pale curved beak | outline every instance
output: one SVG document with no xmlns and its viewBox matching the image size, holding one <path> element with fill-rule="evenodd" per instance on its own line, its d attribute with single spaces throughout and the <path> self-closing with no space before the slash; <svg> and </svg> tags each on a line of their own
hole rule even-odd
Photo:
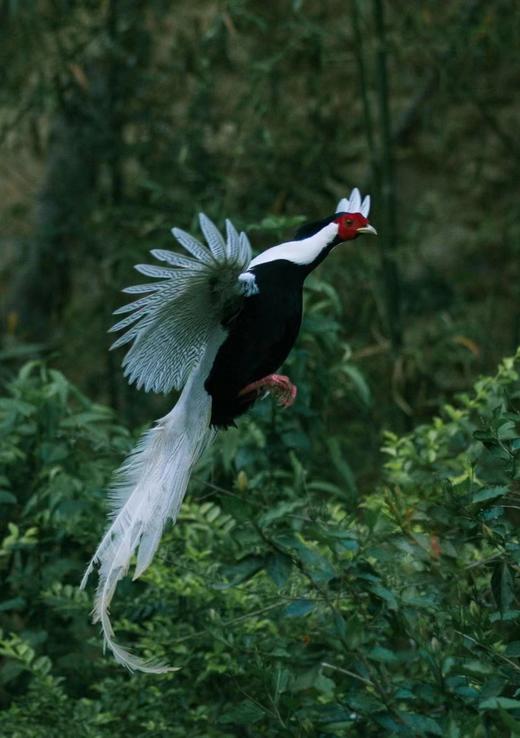
<svg viewBox="0 0 520 738">
<path fill-rule="evenodd" d="M 367 226 L 361 227 L 357 229 L 357 233 L 363 233 L 375 235 L 378 235 L 376 230 L 373 226 L 368 224 Z"/>
</svg>

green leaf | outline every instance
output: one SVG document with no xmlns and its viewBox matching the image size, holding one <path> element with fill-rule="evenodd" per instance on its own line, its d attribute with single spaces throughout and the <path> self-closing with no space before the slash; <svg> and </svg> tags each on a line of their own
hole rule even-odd
<svg viewBox="0 0 520 738">
<path fill-rule="evenodd" d="M 291 684 L 291 691 L 294 692 L 304 691 L 313 687 L 321 671 L 319 666 L 313 666 L 312 668 L 301 671 L 297 674 Z"/>
<path fill-rule="evenodd" d="M 279 696 L 287 690 L 290 680 L 291 676 L 291 672 L 287 669 L 283 668 L 276 668 L 273 675 L 273 685 L 275 697 L 275 702 L 278 702 Z"/>
<path fill-rule="evenodd" d="M 336 686 L 334 681 L 330 678 L 326 676 L 322 673 L 319 673 L 313 685 L 315 689 L 325 694 L 332 694 L 334 691 Z"/>
<path fill-rule="evenodd" d="M 19 399 L 9 398 L 4 397 L 0 399 L 0 412 L 7 412 L 15 414 L 19 414 L 25 417 L 29 417 L 36 412 L 37 408 L 33 405 Z"/>
<path fill-rule="evenodd" d="M 411 728 L 417 734 L 431 734 L 440 736 L 444 735 L 441 725 L 434 719 L 428 716 L 405 713 L 401 713 L 400 715 L 404 723 Z"/>
<path fill-rule="evenodd" d="M 343 372 L 348 376 L 352 384 L 354 392 L 365 408 L 370 408 L 372 404 L 372 398 L 370 389 L 361 371 L 355 366 L 351 364 L 347 364 L 342 367 Z"/>
<path fill-rule="evenodd" d="M 316 604 L 314 601 L 306 599 L 300 599 L 293 602 L 284 609 L 283 614 L 286 617 L 302 617 L 310 613 L 314 609 Z"/>
<path fill-rule="evenodd" d="M 6 612 L 12 610 L 19 610 L 26 606 L 26 602 L 25 598 L 21 597 L 16 597 L 0 602 L 0 611 Z"/>
<path fill-rule="evenodd" d="M 370 650 L 367 655 L 369 659 L 380 662 L 385 663 L 394 663 L 399 661 L 399 659 L 395 652 L 391 651 L 388 649 L 380 646 L 376 646 L 376 647 Z"/>
<path fill-rule="evenodd" d="M 343 616 L 339 613 L 335 611 L 333 616 L 334 624 L 335 629 L 338 635 L 342 639 L 347 639 L 347 625 L 345 620 Z"/>
<path fill-rule="evenodd" d="M 294 511 L 302 506 L 302 503 L 299 499 L 294 501 L 285 501 L 276 505 L 258 518 L 258 525 L 262 528 L 266 528 L 273 522 L 281 519 L 285 519 L 287 515 L 294 512 Z"/>
<path fill-rule="evenodd" d="M 505 562 L 499 562 L 495 565 L 491 580 L 491 588 L 498 608 L 503 613 L 509 610 L 514 599 L 513 582 L 513 577 L 509 565 Z"/>
<path fill-rule="evenodd" d="M 501 485 L 496 485 L 498 486 L 488 487 L 480 490 L 472 495 L 472 503 L 478 503 L 483 502 L 500 497 L 508 493 L 509 489 L 507 486 Z"/>
<path fill-rule="evenodd" d="M 520 641 L 511 641 L 507 646 L 505 650 L 505 655 L 509 657 L 520 657 Z"/>
<path fill-rule="evenodd" d="M 490 617 L 490 621 L 493 622 L 502 621 L 506 622 L 516 620 L 520 617 L 520 610 L 516 609 L 512 609 L 501 612 L 497 612 L 491 613 Z"/>
<path fill-rule="evenodd" d="M 294 535 L 285 535 L 285 534 L 275 539 L 280 545 L 289 550 L 294 551 L 313 580 L 318 583 L 327 582 L 335 576 L 336 572 L 329 560 L 309 547 Z"/>
<path fill-rule="evenodd" d="M 365 692 L 357 692 L 349 696 L 349 704 L 355 709 L 365 714 L 372 715 L 376 712 L 384 709 L 384 704 L 374 696 Z"/>
<path fill-rule="evenodd" d="M 17 499 L 15 495 L 10 492 L 6 490 L 0 490 L 0 504 L 16 504 L 18 500 Z"/>
<path fill-rule="evenodd" d="M 340 735 L 344 735 L 344 729 L 348 727 L 357 717 L 353 712 L 353 711 L 337 705 L 323 705 L 319 707 L 319 723 L 327 726 L 327 734 Z"/>
<path fill-rule="evenodd" d="M 479 703 L 479 709 L 496 710 L 502 709 L 505 710 L 513 710 L 520 709 L 520 700 L 510 698 L 506 697 L 491 697 L 486 699 Z"/>
<path fill-rule="evenodd" d="M 232 580 L 228 583 L 219 583 L 213 585 L 213 589 L 226 590 L 250 579 L 265 566 L 265 558 L 261 556 L 252 555 L 243 558 L 240 562 L 232 566 L 222 567 L 222 570 L 227 579 Z"/>
<path fill-rule="evenodd" d="M 276 552 L 268 557 L 266 565 L 266 572 L 278 587 L 282 587 L 288 579 L 292 569 L 292 562 L 289 557 L 279 552 Z"/>
<path fill-rule="evenodd" d="M 514 719 L 507 711 L 500 707 L 499 712 L 500 719 L 503 723 L 511 732 L 511 736 L 520 736 L 520 721 Z"/>
<path fill-rule="evenodd" d="M 358 498 L 358 489 L 354 474 L 345 456 L 345 452 L 342 448 L 338 438 L 333 437 L 327 440 L 327 444 L 331 458 L 335 468 L 339 473 L 346 485 L 349 494 L 354 498 Z"/>
<path fill-rule="evenodd" d="M 232 709 L 223 713 L 219 718 L 219 722 L 225 724 L 236 724 L 237 726 L 250 725 L 255 723 L 262 719 L 265 715 L 265 710 L 256 703 L 249 700 L 245 700 Z"/>
<path fill-rule="evenodd" d="M 497 430 L 497 437 L 503 441 L 508 440 L 515 439 L 519 436 L 516 430 L 516 422 L 518 422 L 518 419 L 514 420 L 508 420 L 504 423 L 499 426 Z"/>
<path fill-rule="evenodd" d="M 377 583 L 370 586 L 369 589 L 371 592 L 385 601 L 391 610 L 398 610 L 398 605 L 397 600 L 393 592 L 388 589 L 380 584 Z"/>
<path fill-rule="evenodd" d="M 358 615 L 354 614 L 346 620 L 346 632 L 344 639 L 349 648 L 353 650 L 358 648 L 367 641 L 368 635 L 362 620 Z"/>
</svg>

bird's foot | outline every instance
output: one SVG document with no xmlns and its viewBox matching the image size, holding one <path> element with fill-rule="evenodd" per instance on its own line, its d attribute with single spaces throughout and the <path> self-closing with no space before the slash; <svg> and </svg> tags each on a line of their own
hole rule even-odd
<svg viewBox="0 0 520 738">
<path fill-rule="evenodd" d="M 291 382 L 287 376 L 283 375 L 271 374 L 248 385 L 239 392 L 239 396 L 245 396 L 254 393 L 258 396 L 263 392 L 268 392 L 274 395 L 278 402 L 283 407 L 290 407 L 294 402 L 297 395 L 297 387 Z"/>
</svg>

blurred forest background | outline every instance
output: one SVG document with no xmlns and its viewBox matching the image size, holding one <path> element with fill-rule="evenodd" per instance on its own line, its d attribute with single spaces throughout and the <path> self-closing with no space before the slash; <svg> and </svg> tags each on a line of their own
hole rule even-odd
<svg viewBox="0 0 520 738">
<path fill-rule="evenodd" d="M 519 564 L 519 368 L 514 355 L 520 342 L 520 237 L 518 112 L 520 9 L 515 1 L 285 0 L 275 3 L 234 0 L 187 2 L 112 0 L 0 0 L 0 275 L 1 297 L 0 374 L 0 735 L 14 738 L 69 736 L 429 736 L 464 738 L 520 735 L 520 605 L 516 595 Z M 105 525 L 105 487 L 141 429 L 169 409 L 175 398 L 148 396 L 125 385 L 118 354 L 108 352 L 112 310 L 122 304 L 121 288 L 137 281 L 131 266 L 147 261 L 149 248 L 173 248 L 172 225 L 194 231 L 200 209 L 221 225 L 226 216 L 248 233 L 256 250 L 289 238 L 300 222 L 326 216 L 354 185 L 373 196 L 371 219 L 381 236 L 341 247 L 307 281 L 305 327 L 286 367 L 300 391 L 296 405 L 285 413 L 267 400 L 220 440 L 199 468 L 178 525 L 166 535 L 156 561 L 141 582 L 120 586 L 113 613 L 123 640 L 183 668 L 165 676 L 129 675 L 102 654 L 99 633 L 87 620 L 92 594 L 79 592 L 76 585 Z"/>
</svg>

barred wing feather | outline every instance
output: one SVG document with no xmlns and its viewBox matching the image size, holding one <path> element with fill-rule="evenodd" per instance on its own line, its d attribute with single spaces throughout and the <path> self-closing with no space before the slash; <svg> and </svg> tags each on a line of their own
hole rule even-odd
<svg viewBox="0 0 520 738">
<path fill-rule="evenodd" d="M 201 229 L 207 242 L 207 247 L 189 234 L 179 229 L 171 230 L 174 236 L 190 256 L 159 249 L 151 251 L 154 257 L 169 266 L 136 265 L 136 270 L 143 274 L 161 280 L 160 282 L 126 288 L 126 293 L 147 295 L 115 310 L 116 314 L 129 314 L 112 327 L 111 331 L 126 331 L 113 343 L 112 348 L 132 343 L 124 358 L 123 365 L 128 381 L 147 391 L 164 392 L 182 388 L 191 370 L 201 357 L 211 334 L 224 320 L 229 311 L 235 311 L 243 296 L 254 293 L 255 286 L 250 279 L 242 277 L 252 258 L 251 248 L 246 235 L 238 232 L 230 222 L 226 221 L 226 241 L 211 220 L 201 213 L 199 217 Z"/>
</svg>

